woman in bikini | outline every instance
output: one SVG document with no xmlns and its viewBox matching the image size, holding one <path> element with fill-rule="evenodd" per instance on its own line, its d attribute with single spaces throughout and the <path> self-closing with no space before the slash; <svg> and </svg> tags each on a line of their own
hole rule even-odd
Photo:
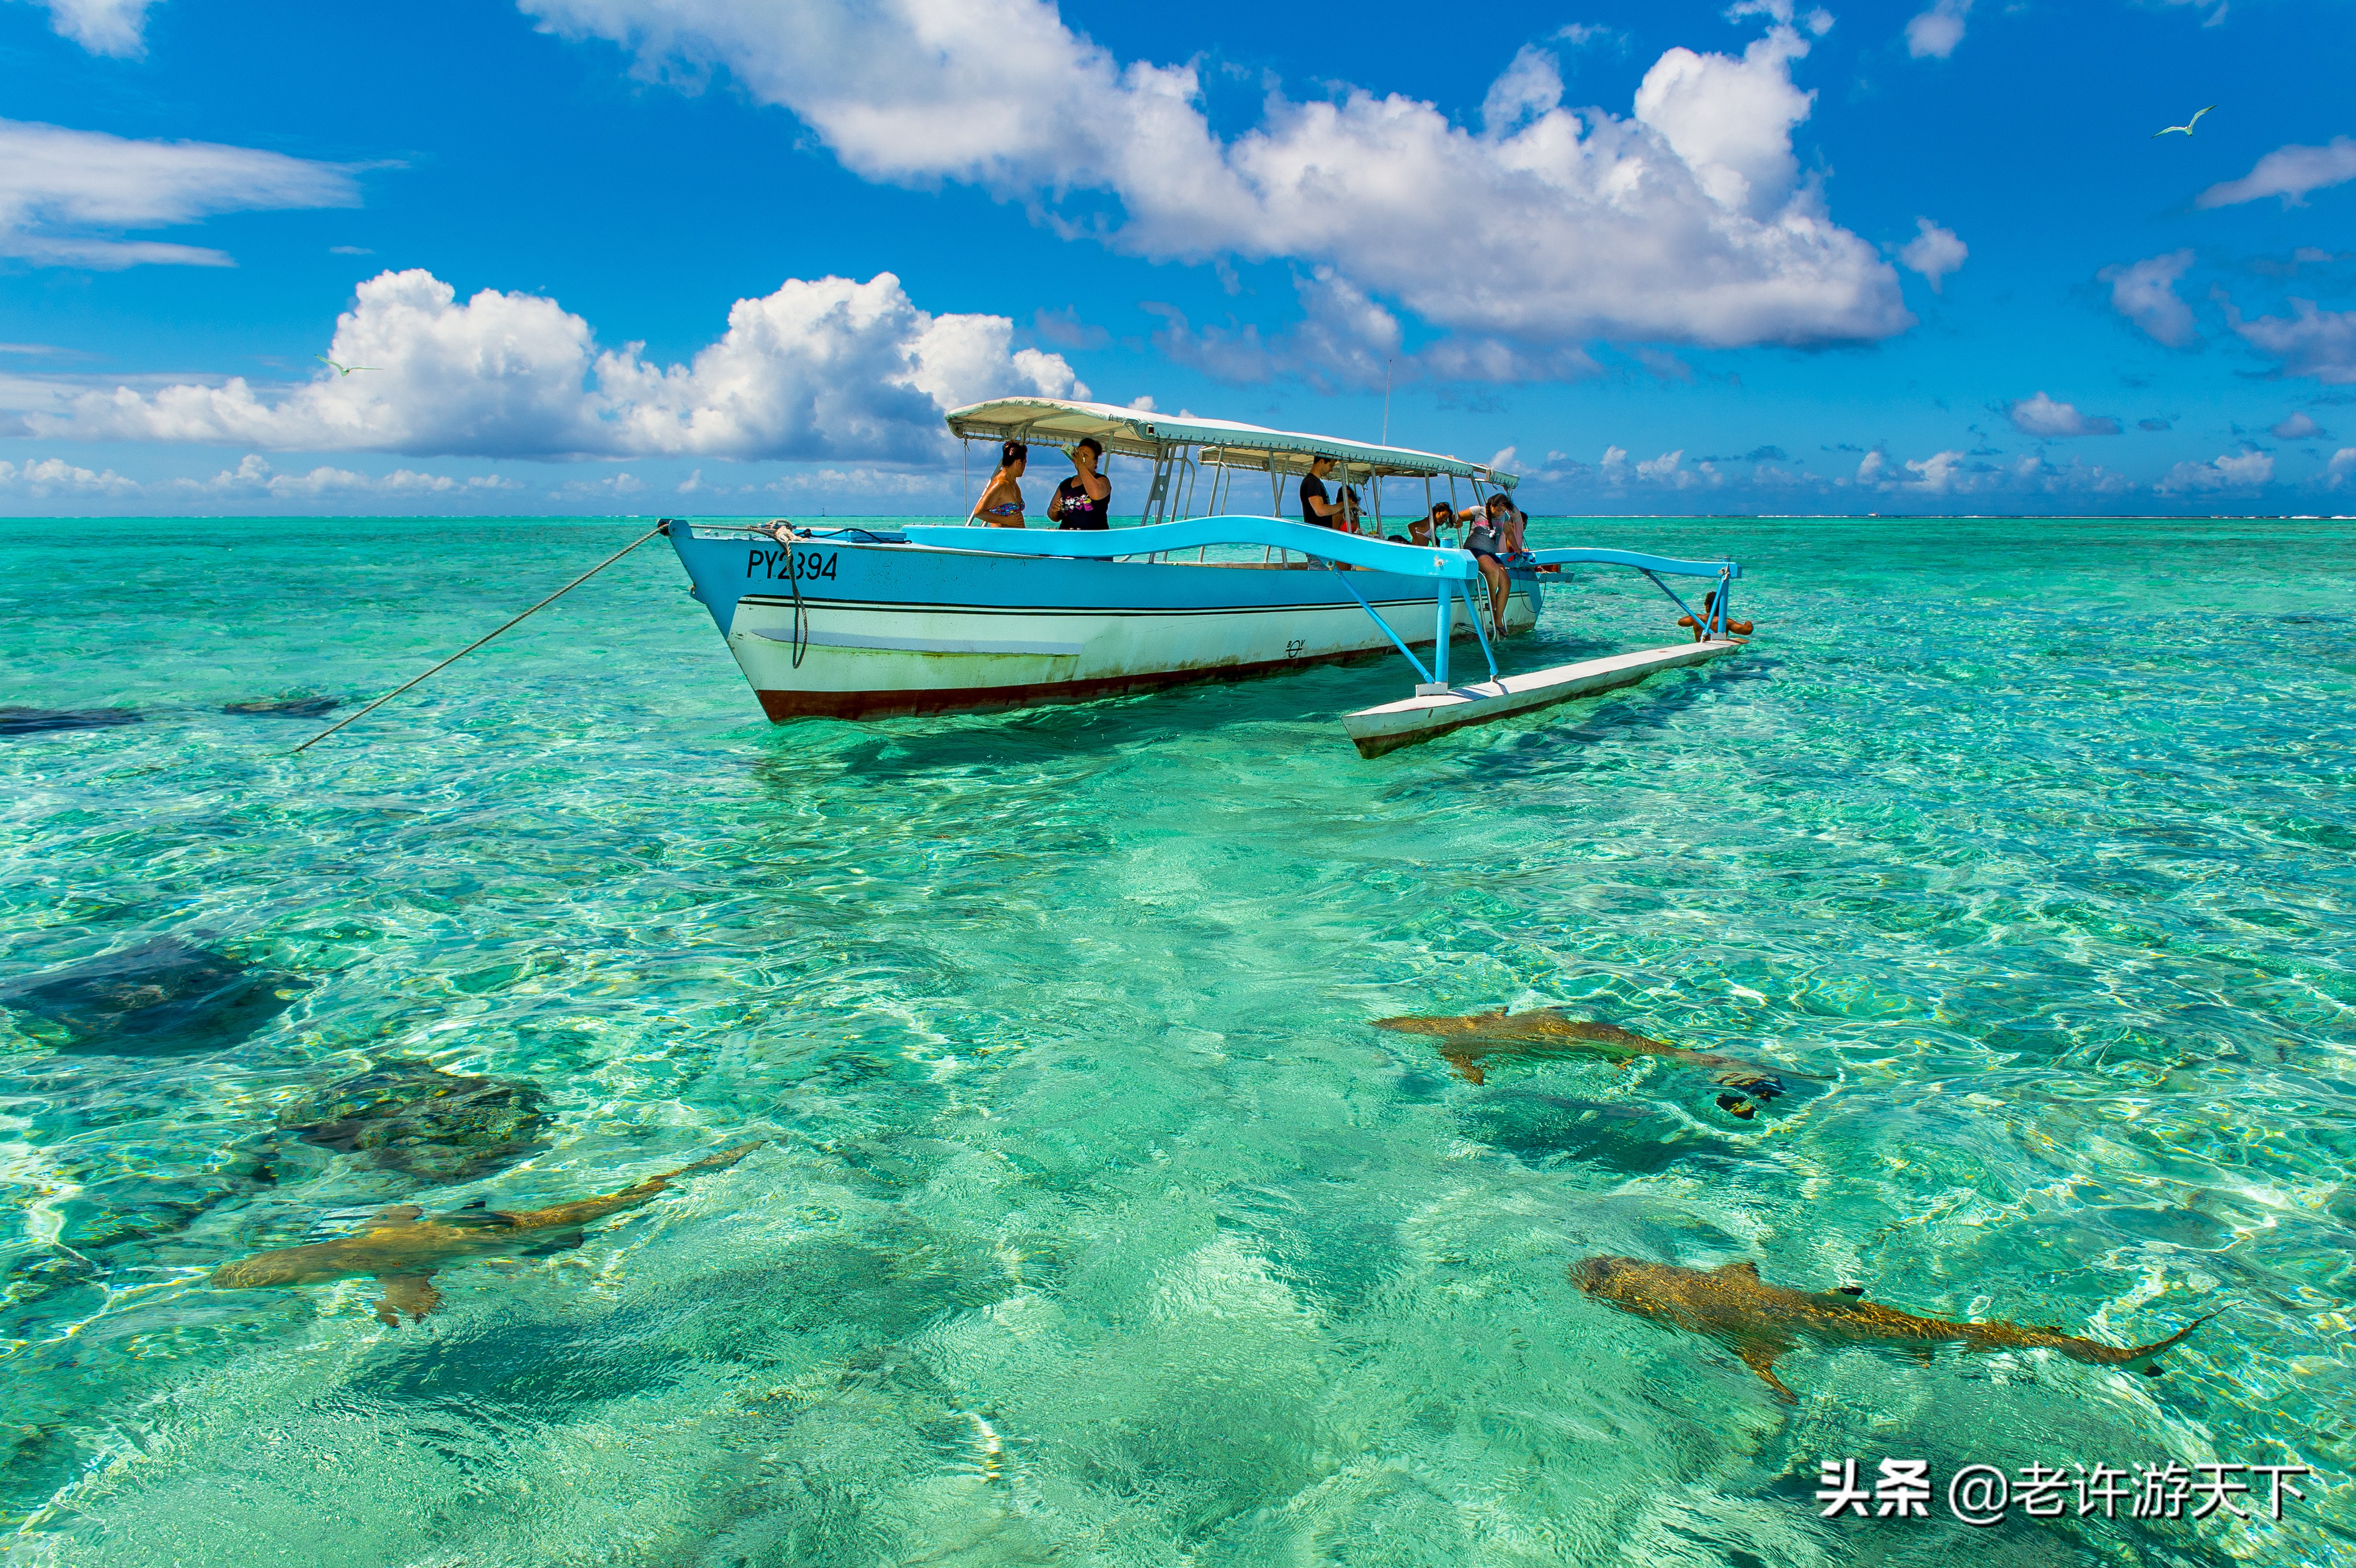
<svg viewBox="0 0 2356 1568">
<path fill-rule="evenodd" d="M 1523 552 L 1522 515 L 1502 491 L 1489 497 L 1484 513 L 1464 537 L 1463 548 L 1472 552 L 1489 590 L 1494 632 L 1501 638 L 1505 634 L 1505 616 L 1511 584 L 1504 560 Z"/>
<path fill-rule="evenodd" d="M 1009 440 L 1002 444 L 1001 465 L 989 481 L 968 520 L 969 525 L 978 520 L 995 527 L 1023 528 L 1024 501 L 1019 483 L 1027 463 L 1027 446 L 1020 441 Z"/>
</svg>

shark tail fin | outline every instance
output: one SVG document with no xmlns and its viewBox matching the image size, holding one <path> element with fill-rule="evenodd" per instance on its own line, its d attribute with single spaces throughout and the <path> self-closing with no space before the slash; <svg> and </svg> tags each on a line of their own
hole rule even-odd
<svg viewBox="0 0 2356 1568">
<path fill-rule="evenodd" d="M 2226 1310 L 2222 1308 L 2201 1316 L 2169 1337 L 2147 1346 L 2134 1348 L 2117 1353 L 2118 1363 L 2123 1365 L 2147 1360 L 2180 1342 L 2197 1329 Z"/>
<path fill-rule="evenodd" d="M 766 1139 L 756 1139 L 717 1153 L 651 1179 L 657 1181 L 667 1181 L 698 1172 L 726 1167 L 733 1165 L 766 1143 Z"/>
</svg>

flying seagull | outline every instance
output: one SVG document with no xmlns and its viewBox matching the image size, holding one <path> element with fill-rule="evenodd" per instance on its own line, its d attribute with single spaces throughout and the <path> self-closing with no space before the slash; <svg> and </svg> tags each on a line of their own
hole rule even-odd
<svg viewBox="0 0 2356 1568">
<path fill-rule="evenodd" d="M 377 368 L 355 365 L 351 366 L 343 365 L 326 357 L 315 355 L 315 358 L 337 371 L 343 376 L 347 376 L 356 371 L 372 370 Z"/>
<path fill-rule="evenodd" d="M 2194 126 L 2201 116 L 2214 109 L 2217 105 L 2211 104 L 2198 111 L 2185 124 L 2170 126 L 2152 134 L 2154 139 L 2166 134 L 2180 133 L 2189 135 L 2192 134 Z"/>
</svg>

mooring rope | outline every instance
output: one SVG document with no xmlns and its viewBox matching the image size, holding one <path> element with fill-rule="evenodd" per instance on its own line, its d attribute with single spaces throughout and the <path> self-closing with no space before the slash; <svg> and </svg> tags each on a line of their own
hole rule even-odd
<svg viewBox="0 0 2356 1568">
<path fill-rule="evenodd" d="M 669 520 L 659 521 L 655 528 L 516 617 L 402 686 L 395 689 L 294 748 L 291 755 L 297 755 L 397 696 L 417 685 L 465 655 L 470 653 L 605 569 L 652 538 L 667 532 L 671 525 Z"/>
<path fill-rule="evenodd" d="M 794 607 L 791 650 L 791 668 L 797 671 L 801 667 L 809 646 L 809 620 L 798 582 L 798 556 L 795 548 L 796 531 L 787 526 L 781 541 L 785 547 Z"/>
</svg>

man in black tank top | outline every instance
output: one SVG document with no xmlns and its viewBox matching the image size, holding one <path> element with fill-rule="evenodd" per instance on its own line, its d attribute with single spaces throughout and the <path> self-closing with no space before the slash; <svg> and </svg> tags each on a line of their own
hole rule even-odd
<svg viewBox="0 0 2356 1568">
<path fill-rule="evenodd" d="M 1110 486 L 1108 478 L 1098 472 L 1102 455 L 1101 444 L 1092 437 L 1084 437 L 1070 452 L 1077 473 L 1058 485 L 1047 510 L 1061 530 L 1103 530 L 1108 528 Z"/>
</svg>

